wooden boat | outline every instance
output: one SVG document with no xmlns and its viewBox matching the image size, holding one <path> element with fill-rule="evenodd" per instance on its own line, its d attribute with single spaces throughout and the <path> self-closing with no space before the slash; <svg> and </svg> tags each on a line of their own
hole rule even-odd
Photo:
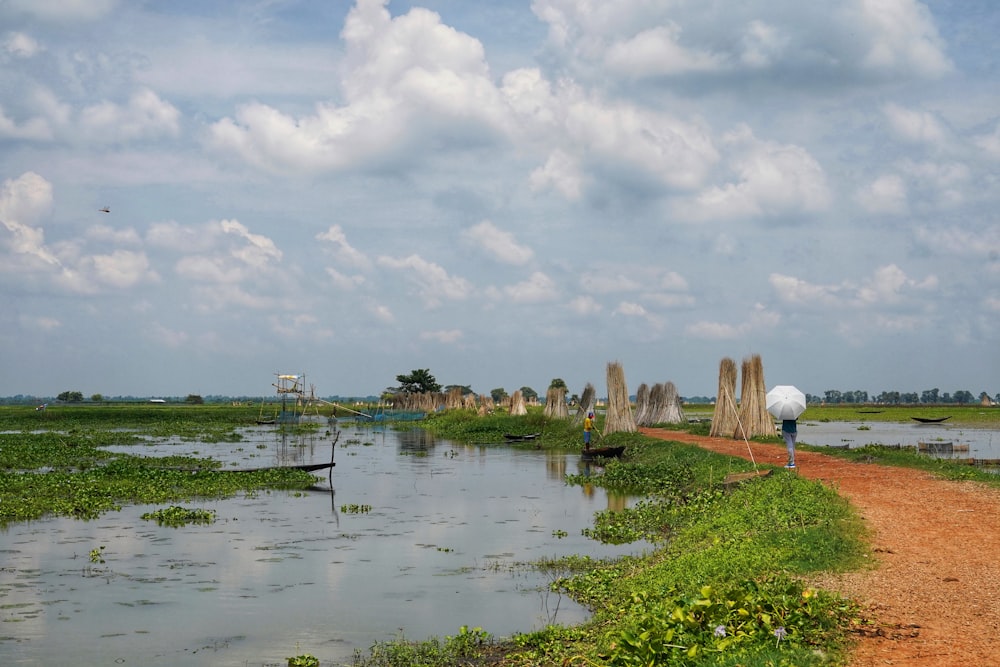
<svg viewBox="0 0 1000 667">
<path fill-rule="evenodd" d="M 531 441 L 539 437 L 541 434 L 539 431 L 538 433 L 526 434 L 519 435 L 515 434 L 505 434 L 504 437 L 507 442 L 520 442 Z"/>
<path fill-rule="evenodd" d="M 935 418 L 913 417 L 910 418 L 920 423 L 940 423 L 945 421 L 951 417 L 946 415 L 945 417 Z"/>
<path fill-rule="evenodd" d="M 918 451 L 924 452 L 941 453 L 964 452 L 969 452 L 969 444 L 955 444 L 950 441 L 945 442 L 918 442 Z"/>
<path fill-rule="evenodd" d="M 609 447 L 592 448 L 582 450 L 581 455 L 584 460 L 588 460 L 601 457 L 606 458 L 616 458 L 621 456 L 625 450 L 625 446 L 607 446 Z"/>
</svg>

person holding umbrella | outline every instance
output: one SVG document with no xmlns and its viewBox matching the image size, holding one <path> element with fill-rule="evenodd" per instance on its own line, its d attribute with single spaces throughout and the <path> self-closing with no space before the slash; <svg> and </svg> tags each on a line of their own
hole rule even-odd
<svg viewBox="0 0 1000 667">
<path fill-rule="evenodd" d="M 797 436 L 797 419 L 783 419 L 782 422 L 781 432 L 786 444 L 788 455 L 788 462 L 784 467 L 790 469 L 796 469 L 795 456 L 795 447 Z"/>
<path fill-rule="evenodd" d="M 795 446 L 797 438 L 797 418 L 806 410 L 806 399 L 804 393 L 790 385 L 778 385 L 767 393 L 765 406 L 768 412 L 777 419 L 782 420 L 781 432 L 786 444 L 788 455 L 788 462 L 784 468 L 796 469 L 795 454 Z"/>
</svg>

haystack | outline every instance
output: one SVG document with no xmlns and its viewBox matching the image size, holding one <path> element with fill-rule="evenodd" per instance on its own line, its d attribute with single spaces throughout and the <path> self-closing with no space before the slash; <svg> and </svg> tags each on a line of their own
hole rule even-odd
<svg viewBox="0 0 1000 667">
<path fill-rule="evenodd" d="M 587 414 L 595 411 L 596 399 L 596 391 L 593 385 L 588 382 L 585 387 L 581 395 L 576 413 L 574 417 L 574 423 L 581 423 Z"/>
<path fill-rule="evenodd" d="M 479 416 L 483 416 L 487 414 L 491 414 L 495 410 L 495 405 L 492 396 L 488 395 L 479 395 L 479 407 L 478 412 Z"/>
<path fill-rule="evenodd" d="M 739 422 L 736 427 L 733 437 L 739 439 L 747 439 L 757 436 L 775 436 L 774 418 L 766 410 L 766 392 L 763 367 L 760 355 L 753 355 L 743 360 L 742 368 L 742 377 L 739 413 Z"/>
<path fill-rule="evenodd" d="M 720 366 L 717 398 L 713 413 L 711 426 L 709 434 L 714 437 L 730 437 L 735 432 L 737 425 L 738 411 L 735 396 L 737 377 L 737 368 L 734 360 L 727 357 L 721 360 Z"/>
<path fill-rule="evenodd" d="M 648 426 L 655 422 L 649 421 L 652 416 L 650 408 L 650 387 L 645 383 L 641 383 L 637 389 L 634 419 L 637 426 Z"/>
<path fill-rule="evenodd" d="M 450 410 L 459 409 L 463 407 L 462 387 L 452 387 L 447 392 L 445 400 L 445 409 Z"/>
<path fill-rule="evenodd" d="M 664 408 L 663 413 L 658 422 L 659 423 L 677 424 L 686 421 L 681 402 L 681 399 L 674 383 L 668 381 L 664 387 L 664 397 L 663 402 Z"/>
<path fill-rule="evenodd" d="M 619 362 L 609 362 L 607 368 L 608 403 L 605 421 L 604 436 L 617 432 L 637 432 L 637 427 L 633 415 L 623 368 Z"/>
<path fill-rule="evenodd" d="M 569 413 L 565 398 L 566 391 L 565 387 L 551 387 L 547 390 L 546 397 L 546 402 L 544 410 L 544 415 L 549 418 L 558 419 L 569 419 Z"/>
<path fill-rule="evenodd" d="M 521 390 L 516 390 L 511 398 L 510 409 L 509 414 L 513 416 L 522 416 L 527 414 L 527 410 L 524 397 Z"/>
</svg>

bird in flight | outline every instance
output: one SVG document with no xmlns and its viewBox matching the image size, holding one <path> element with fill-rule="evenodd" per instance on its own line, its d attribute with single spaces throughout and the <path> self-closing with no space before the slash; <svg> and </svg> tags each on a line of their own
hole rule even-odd
<svg viewBox="0 0 1000 667">
<path fill-rule="evenodd" d="M 99 212 L 106 213 L 110 213 L 110 207 L 106 206 L 100 209 L 99 208 Z"/>
</svg>

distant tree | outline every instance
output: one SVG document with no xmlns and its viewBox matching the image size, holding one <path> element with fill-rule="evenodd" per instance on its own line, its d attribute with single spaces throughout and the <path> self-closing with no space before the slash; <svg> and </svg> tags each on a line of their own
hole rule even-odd
<svg viewBox="0 0 1000 667">
<path fill-rule="evenodd" d="M 838 404 L 842 402 L 842 395 L 840 391 L 836 390 L 827 390 L 824 392 L 825 398 L 825 402 L 829 404 Z"/>
<path fill-rule="evenodd" d="M 203 404 L 204 400 L 202 396 L 193 394 L 189 394 L 185 399 L 185 402 L 189 404 Z"/>
<path fill-rule="evenodd" d="M 64 391 L 57 396 L 57 400 L 65 402 L 81 402 L 85 399 L 81 391 Z"/>
<path fill-rule="evenodd" d="M 915 392 L 906 392 L 900 394 L 900 402 L 906 404 L 914 404 L 918 403 L 919 399 L 919 395 Z"/>
<path fill-rule="evenodd" d="M 401 374 L 396 376 L 396 379 L 400 384 L 397 391 L 407 394 L 416 393 L 436 393 L 441 391 L 441 386 L 430 372 L 429 369 L 415 369 L 409 374 Z"/>
<path fill-rule="evenodd" d="M 954 397 L 954 401 L 960 404 L 968 404 L 974 402 L 974 397 L 972 393 L 966 390 L 955 391 Z"/>
<path fill-rule="evenodd" d="M 504 400 L 508 395 L 504 388 L 500 387 L 501 388 L 495 388 L 490 391 L 491 398 L 498 403 Z"/>
<path fill-rule="evenodd" d="M 930 390 L 925 390 L 921 393 L 920 402 L 927 404 L 939 403 L 939 388 L 935 388 Z"/>
<path fill-rule="evenodd" d="M 526 386 L 522 386 L 520 390 L 525 400 L 529 402 L 535 401 L 538 397 L 538 393 L 530 387 Z"/>
<path fill-rule="evenodd" d="M 98 393 L 94 393 L 90 398 L 91 401 L 97 403 L 103 402 L 104 398 L 102 394 Z"/>
<path fill-rule="evenodd" d="M 564 380 L 560 378 L 555 378 L 550 382 L 549 389 L 567 389 L 567 386 Z"/>
</svg>

